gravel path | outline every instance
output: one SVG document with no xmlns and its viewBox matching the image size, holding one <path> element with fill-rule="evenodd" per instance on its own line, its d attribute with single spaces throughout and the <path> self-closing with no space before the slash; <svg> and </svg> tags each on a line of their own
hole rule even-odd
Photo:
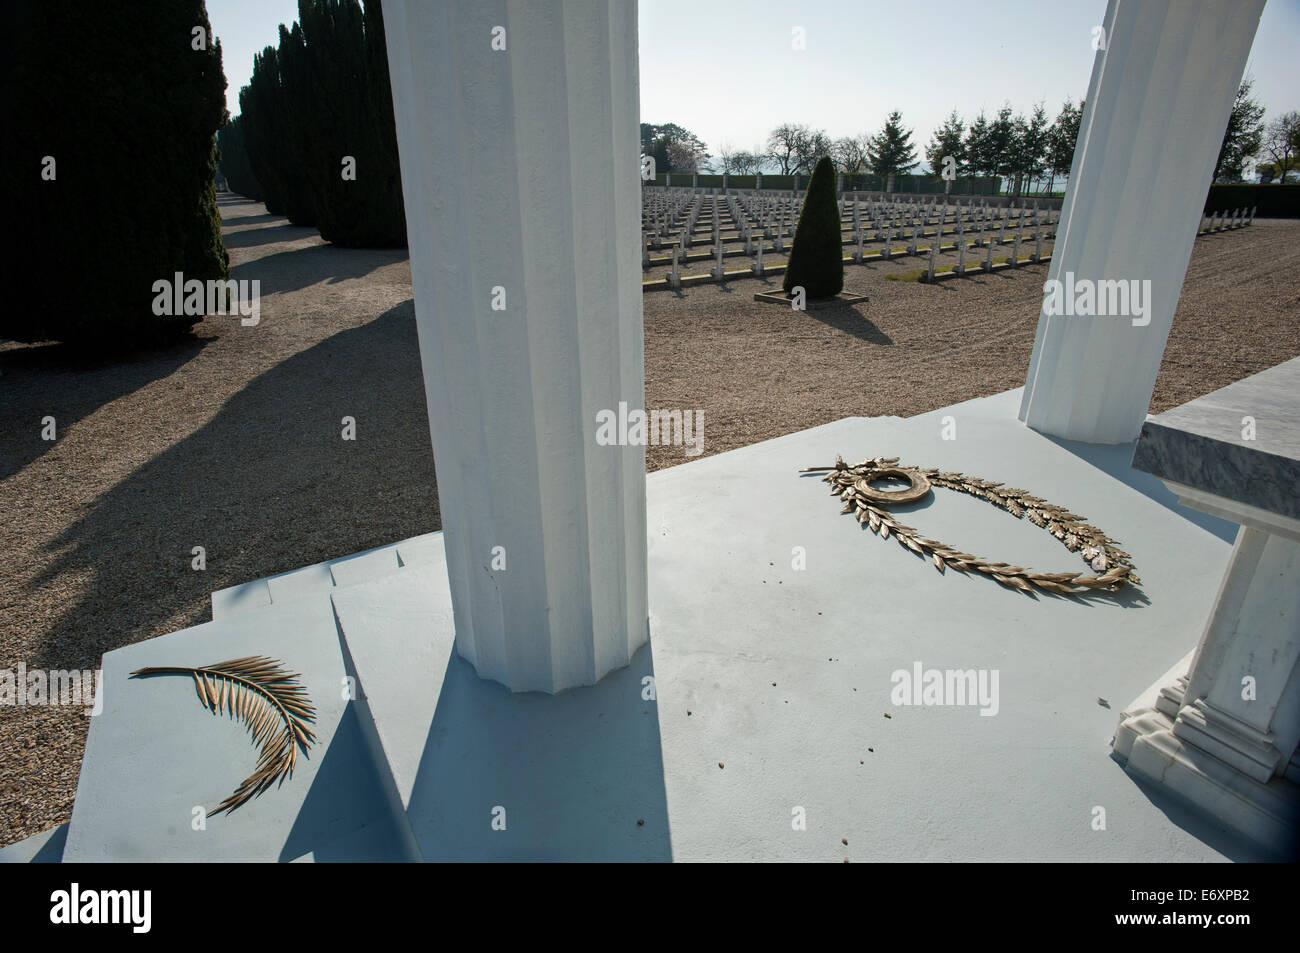
<svg viewBox="0 0 1300 953">
<path fill-rule="evenodd" d="M 261 279 L 262 322 L 242 328 L 237 317 L 209 317 L 186 343 L 112 363 L 74 361 L 57 346 L 0 344 L 0 668 L 93 669 L 107 650 L 207 620 L 210 591 L 439 528 L 437 501 L 413 318 L 409 267 L 403 252 L 339 250 L 246 200 L 227 196 L 221 202 L 235 278 Z M 780 278 L 645 294 L 647 404 L 652 408 L 704 410 L 706 456 L 850 415 L 909 415 L 1021 385 L 1032 344 L 1045 266 L 929 286 L 880 279 L 919 267 L 916 259 L 848 267 L 845 289 L 871 296 L 862 307 L 800 313 L 752 300 L 754 290 L 779 287 Z M 1250 229 L 1198 239 L 1152 405 L 1158 412 L 1300 353 L 1300 222 L 1258 222 Z M 88 721 L 80 709 L 0 707 L 0 845 L 68 820 Z M 685 462 L 682 448 L 650 447 L 650 470 Z M 343 416 L 356 418 L 357 441 L 339 439 Z M 58 440 L 41 440 L 41 420 L 55 417 Z M 207 569 L 191 569 L 194 546 L 206 547 Z"/>
</svg>

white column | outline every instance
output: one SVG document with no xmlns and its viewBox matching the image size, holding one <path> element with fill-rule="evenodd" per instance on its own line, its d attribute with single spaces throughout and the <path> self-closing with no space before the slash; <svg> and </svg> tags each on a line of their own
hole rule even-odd
<svg viewBox="0 0 1300 953">
<path fill-rule="evenodd" d="M 1078 280 L 1150 279 L 1150 324 L 1136 327 L 1128 317 L 1041 316 L 1019 415 L 1031 428 L 1054 436 L 1096 443 L 1124 443 L 1136 438 L 1146 414 L 1222 138 L 1265 0 L 1109 0 L 1104 21 L 1106 48 L 1097 52 L 1048 279 L 1064 281 L 1068 271 Z"/>
<path fill-rule="evenodd" d="M 1293 678 L 1300 655 L 1300 542 L 1248 526 L 1241 527 L 1220 593 L 1191 667 L 1184 702 L 1172 732 L 1193 743 L 1262 783 L 1281 773 L 1300 741 L 1300 684 Z"/>
<path fill-rule="evenodd" d="M 598 446 L 595 439 L 597 412 L 644 407 L 641 283 L 638 256 L 640 220 L 637 6 L 624 0 L 569 0 L 544 4 L 514 0 L 386 0 L 384 10 L 421 353 L 459 653 L 484 676 L 518 691 L 555 691 L 593 683 L 628 660 L 647 639 L 644 446 Z"/>
<path fill-rule="evenodd" d="M 1295 782 L 1300 780 L 1295 757 L 1300 738 L 1300 535 L 1290 521 L 1280 520 L 1265 528 L 1242 525 L 1214 607 L 1186 674 L 1122 713 L 1113 748 L 1129 773 L 1171 791 L 1264 846 L 1284 851 L 1300 832 L 1300 809 Z M 1182 502 L 1197 505 L 1197 497 L 1183 495 Z"/>
</svg>

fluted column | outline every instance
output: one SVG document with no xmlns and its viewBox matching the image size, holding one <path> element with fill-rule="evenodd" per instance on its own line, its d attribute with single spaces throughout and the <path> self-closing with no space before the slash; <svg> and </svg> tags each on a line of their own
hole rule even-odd
<svg viewBox="0 0 1300 953">
<path fill-rule="evenodd" d="M 1103 24 L 1105 48 L 1097 51 L 1048 278 L 1067 288 L 1082 288 L 1078 282 L 1147 281 L 1147 313 L 1104 316 L 1041 311 L 1019 417 L 1033 429 L 1062 438 L 1099 443 L 1125 443 L 1136 438 L 1147 411 L 1229 115 L 1263 8 L 1265 0 L 1109 0 Z"/>
<path fill-rule="evenodd" d="M 497 0 L 384 0 L 385 26 L 399 144 L 419 340 L 459 651 L 480 673 L 517 691 L 555 692 L 594 682 L 629 659 L 647 639 L 644 446 L 598 446 L 597 412 L 644 405 L 640 248 L 637 4 L 623 0 L 567 0 L 544 3 Z"/>
</svg>

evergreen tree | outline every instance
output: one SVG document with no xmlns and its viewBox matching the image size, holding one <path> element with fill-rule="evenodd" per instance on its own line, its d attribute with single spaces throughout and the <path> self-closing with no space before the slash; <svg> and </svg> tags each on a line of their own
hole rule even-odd
<svg viewBox="0 0 1300 953">
<path fill-rule="evenodd" d="M 381 6 L 374 0 L 299 0 L 299 18 L 290 27 L 280 26 L 278 48 L 267 48 L 255 60 L 251 83 L 241 91 L 240 100 L 250 164 L 264 192 L 268 212 L 287 215 L 294 224 L 316 225 L 326 241 L 350 247 L 395 247 L 407 243 L 398 151 Z"/>
<path fill-rule="evenodd" d="M 1247 78 L 1242 81 L 1237 92 L 1216 163 L 1213 181 L 1238 182 L 1243 180 L 1246 163 L 1259 153 L 1263 143 L 1264 133 L 1263 117 L 1266 110 L 1251 95 L 1254 80 Z"/>
<path fill-rule="evenodd" d="M 925 152 L 927 160 L 933 173 L 939 176 L 943 171 L 944 159 L 949 156 L 953 159 L 957 174 L 964 174 L 966 165 L 966 149 L 963 137 L 965 126 L 957 111 L 953 110 L 942 126 L 935 130 L 933 137 Z"/>
<path fill-rule="evenodd" d="M 1045 105 L 1038 103 L 1028 119 L 1019 115 L 1015 118 L 1012 151 L 1011 170 L 1014 176 L 1014 195 L 1020 196 L 1026 185 L 1040 177 L 1046 167 L 1049 129 Z"/>
<path fill-rule="evenodd" d="M 640 123 L 642 153 L 655 159 L 656 173 L 674 172 L 679 173 L 697 172 L 709 162 L 711 157 L 704 142 L 691 132 L 673 123 L 659 124 Z"/>
<path fill-rule="evenodd" d="M 272 125 L 278 136 L 271 144 L 271 161 L 275 166 L 285 214 L 293 224 L 307 226 L 317 225 L 313 169 L 322 159 L 325 143 L 315 139 L 315 134 L 323 134 L 330 128 L 327 117 L 333 106 L 322 97 L 313 97 L 311 69 L 308 61 L 304 34 L 299 22 L 295 21 L 291 29 L 280 24 L 276 61 L 278 66 L 272 99 Z"/>
<path fill-rule="evenodd" d="M 138 0 L 100 12 L 74 0 L 12 0 L 0 7 L 0 34 L 7 48 L 0 58 L 0 119 L 6 132 L 0 150 L 0 177 L 9 184 L 5 258 L 7 299 L 0 313 L 0 337 L 22 341 L 59 340 L 99 350 L 135 345 L 184 332 L 202 316 L 154 314 L 156 280 L 228 278 L 228 258 L 221 239 L 214 181 L 217 164 L 216 132 L 226 118 L 220 47 L 213 36 L 203 0 Z"/>
<path fill-rule="evenodd" d="M 388 247 L 405 245 L 405 222 L 380 7 L 372 0 L 366 14 L 357 0 L 299 0 L 299 21 L 281 38 L 280 61 L 282 82 L 301 179 L 308 189 L 317 227 L 325 241 L 352 247 Z"/>
<path fill-rule="evenodd" d="M 989 145 L 990 126 L 985 113 L 981 111 L 967 132 L 964 150 L 968 169 L 973 172 L 981 174 L 989 174 L 993 172 L 993 160 L 990 154 Z"/>
<path fill-rule="evenodd" d="M 1079 131 L 1084 103 L 1081 99 L 1077 107 L 1067 100 L 1064 104 L 1061 111 L 1048 132 L 1047 141 L 1047 167 L 1052 176 L 1051 186 L 1056 176 L 1068 176 L 1071 170 Z"/>
<path fill-rule="evenodd" d="M 808 299 L 830 298 L 843 290 L 843 254 L 839 205 L 836 198 L 836 175 L 833 163 L 829 156 L 823 156 L 817 163 L 807 189 L 795 233 L 783 284 L 784 290 L 789 294 L 796 287 L 802 286 Z"/>
<path fill-rule="evenodd" d="M 902 128 L 900 111 L 892 111 L 889 116 L 881 132 L 872 138 L 868 150 L 868 165 L 874 175 L 886 178 L 892 174 L 902 174 L 917 164 L 916 151 L 911 142 L 911 131 Z"/>
<path fill-rule="evenodd" d="M 252 74 L 249 85 L 242 88 L 239 97 L 245 145 L 253 174 L 263 190 L 264 203 L 271 214 L 285 215 L 284 187 L 281 181 L 282 168 L 286 146 L 277 49 L 268 46 L 259 54 L 255 54 Z"/>
<path fill-rule="evenodd" d="M 1012 174 L 1014 163 L 1015 119 L 1010 105 L 1004 105 L 999 111 L 996 118 L 989 124 L 988 132 L 985 142 L 986 161 L 988 165 L 988 171 L 995 176 L 1006 177 Z"/>
</svg>

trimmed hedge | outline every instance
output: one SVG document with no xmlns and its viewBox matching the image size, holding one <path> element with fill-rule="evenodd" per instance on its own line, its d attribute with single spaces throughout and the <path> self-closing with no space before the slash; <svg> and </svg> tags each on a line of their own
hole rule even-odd
<svg viewBox="0 0 1300 953">
<path fill-rule="evenodd" d="M 1243 208 L 1257 207 L 1256 216 L 1263 218 L 1300 218 L 1300 184 L 1213 184 L 1208 191 L 1203 213 L 1208 214 Z"/>
<path fill-rule="evenodd" d="M 60 340 L 82 347 L 119 349 L 185 332 L 201 316 L 153 314 L 154 282 L 181 272 L 187 280 L 228 279 L 228 257 L 221 238 L 214 182 L 217 164 L 216 132 L 226 118 L 220 46 L 214 41 L 203 0 L 136 0 L 101 10 L 76 0 L 12 0 L 0 6 L 0 34 L 7 49 L 0 51 L 0 120 L 5 131 L 0 149 L 0 176 L 8 184 L 4 256 L 6 301 L 0 312 L 0 337 L 23 341 Z M 203 49 L 194 49 L 196 26 L 204 29 Z"/>
<path fill-rule="evenodd" d="M 833 162 L 824 156 L 815 167 L 805 198 L 794 236 L 783 285 L 788 294 L 797 286 L 802 286 L 809 300 L 833 297 L 842 291 L 844 275 L 840 212 L 836 196 L 836 179 Z"/>
</svg>

